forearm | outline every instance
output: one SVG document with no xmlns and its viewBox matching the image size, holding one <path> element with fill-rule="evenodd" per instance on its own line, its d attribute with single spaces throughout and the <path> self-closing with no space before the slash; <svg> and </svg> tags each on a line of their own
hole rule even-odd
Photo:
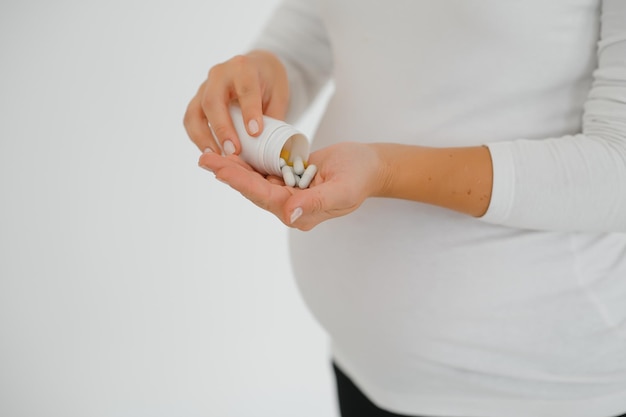
<svg viewBox="0 0 626 417">
<path fill-rule="evenodd" d="M 485 222 L 523 229 L 575 232 L 626 232 L 626 70 L 624 58 L 626 51 L 626 2 L 619 0 L 603 0 L 602 5 L 601 37 L 598 49 L 598 68 L 593 72 L 594 81 L 584 108 L 581 131 L 543 138 L 538 137 L 488 143 L 489 148 L 437 149 L 395 145 L 376 145 L 385 167 L 380 195 L 429 203 L 481 217 Z"/>
<path fill-rule="evenodd" d="M 486 212 L 491 198 L 492 182 L 492 166 L 489 150 L 483 146 L 458 148 L 431 148 L 407 145 L 382 143 L 371 145 L 380 157 L 379 180 L 374 192 L 375 196 L 410 200 L 439 206 L 478 217 Z"/>
</svg>

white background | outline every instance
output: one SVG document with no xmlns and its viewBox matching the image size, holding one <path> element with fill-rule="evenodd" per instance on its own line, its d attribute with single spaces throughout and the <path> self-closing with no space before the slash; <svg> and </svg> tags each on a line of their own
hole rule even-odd
<svg viewBox="0 0 626 417">
<path fill-rule="evenodd" d="M 186 136 L 182 124 L 184 109 L 211 66 L 247 49 L 277 1 L 83 1 L 1 1 L 0 12 L 0 415 L 8 417 L 58 417 L 336 416 L 326 336 L 303 305 L 290 273 L 284 225 L 196 166 L 199 153 Z M 315 112 L 299 127 L 311 134 Z"/>
</svg>

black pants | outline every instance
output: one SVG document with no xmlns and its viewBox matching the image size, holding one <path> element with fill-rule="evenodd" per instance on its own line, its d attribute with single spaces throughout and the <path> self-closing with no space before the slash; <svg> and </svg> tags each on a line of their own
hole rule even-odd
<svg viewBox="0 0 626 417">
<path fill-rule="evenodd" d="M 410 416 L 392 413 L 381 409 L 371 402 L 339 368 L 333 362 L 333 367 L 336 379 L 337 392 L 341 417 L 421 417 L 419 416 Z M 626 417 L 625 414 L 617 417 Z"/>
</svg>

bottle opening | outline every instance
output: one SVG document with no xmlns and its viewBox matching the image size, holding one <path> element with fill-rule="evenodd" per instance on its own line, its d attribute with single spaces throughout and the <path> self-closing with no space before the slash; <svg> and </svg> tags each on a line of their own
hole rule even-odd
<svg viewBox="0 0 626 417">
<path fill-rule="evenodd" d="M 307 139 L 303 134 L 298 133 L 291 136 L 285 143 L 281 151 L 281 155 L 289 156 L 286 162 L 292 162 L 296 156 L 300 156 L 302 160 L 306 162 L 309 156 L 309 143 Z"/>
</svg>

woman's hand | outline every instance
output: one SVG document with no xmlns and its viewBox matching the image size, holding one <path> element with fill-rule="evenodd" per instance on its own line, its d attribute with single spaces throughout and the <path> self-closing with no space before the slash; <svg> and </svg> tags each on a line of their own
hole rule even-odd
<svg viewBox="0 0 626 417">
<path fill-rule="evenodd" d="M 309 230 L 325 220 L 345 215 L 357 209 L 367 197 L 379 195 L 384 186 L 384 167 L 374 147 L 367 144 L 355 143 L 340 143 L 310 154 L 309 163 L 315 164 L 319 169 L 309 188 L 304 190 L 297 188 L 285 186 L 282 178 L 272 176 L 264 177 L 235 155 L 222 156 L 213 152 L 206 152 L 200 158 L 198 165 L 213 172 L 217 179 L 228 184 L 258 206 L 273 213 L 286 225 L 303 230 Z"/>
<path fill-rule="evenodd" d="M 287 110 L 289 95 L 287 74 L 284 67 L 277 57 L 270 52 L 257 50 L 245 55 L 236 56 L 225 62 L 211 68 L 207 78 L 201 85 L 198 91 L 189 104 L 184 119 L 184 125 L 191 140 L 203 151 L 210 149 L 214 152 L 229 154 L 239 154 L 240 144 L 229 113 L 229 106 L 232 101 L 239 101 L 248 134 L 258 136 L 263 130 L 263 114 L 280 120 L 284 119 Z M 217 138 L 211 133 L 210 124 Z"/>
</svg>

